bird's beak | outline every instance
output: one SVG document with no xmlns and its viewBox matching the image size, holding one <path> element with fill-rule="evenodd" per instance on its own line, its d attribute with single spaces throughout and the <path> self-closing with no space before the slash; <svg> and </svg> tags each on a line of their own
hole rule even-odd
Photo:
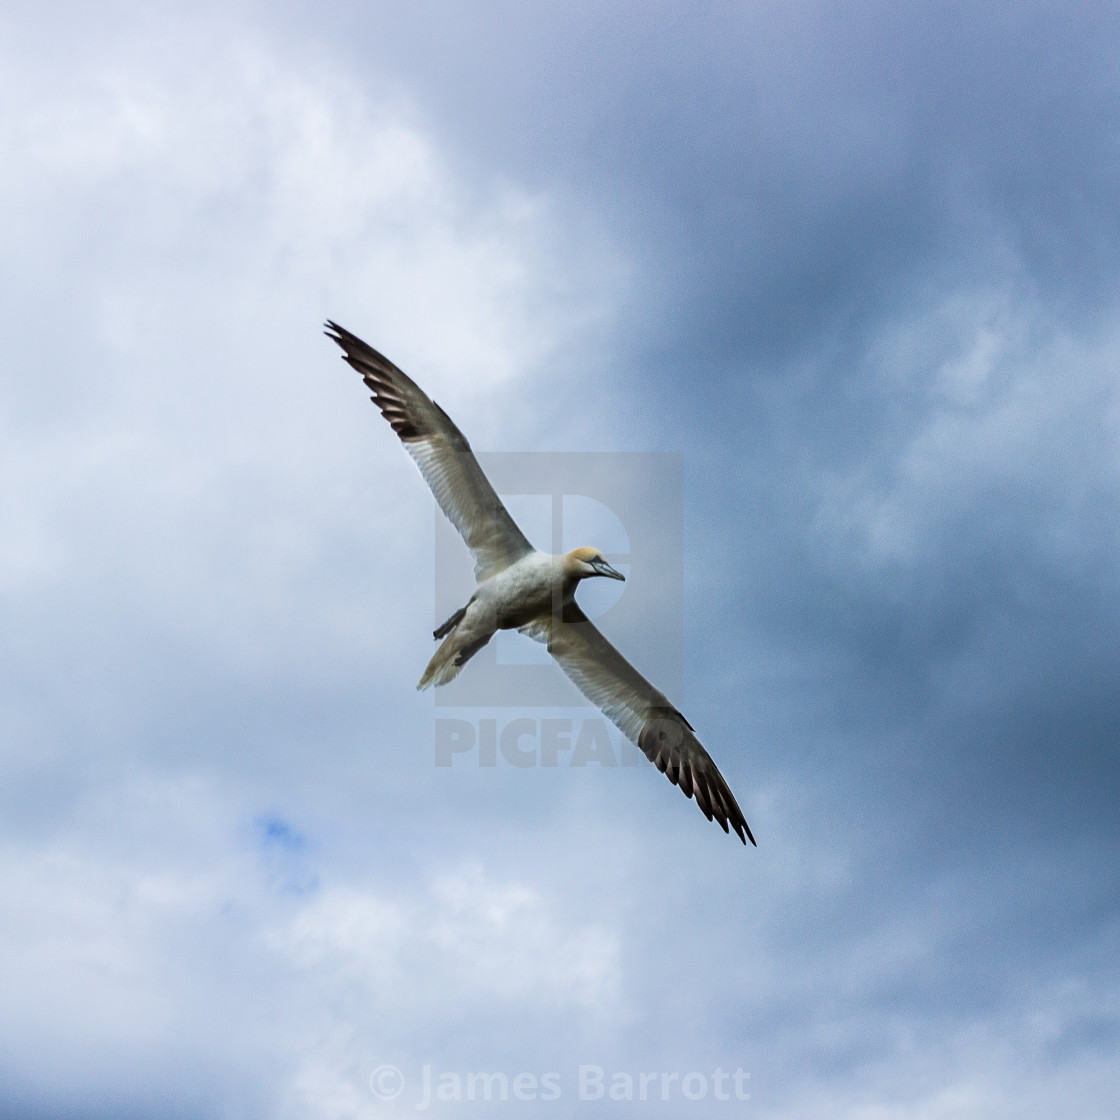
<svg viewBox="0 0 1120 1120">
<path fill-rule="evenodd" d="M 610 565 L 604 561 L 592 565 L 597 575 L 603 576 L 623 581 L 625 580 L 625 576 Z"/>
</svg>

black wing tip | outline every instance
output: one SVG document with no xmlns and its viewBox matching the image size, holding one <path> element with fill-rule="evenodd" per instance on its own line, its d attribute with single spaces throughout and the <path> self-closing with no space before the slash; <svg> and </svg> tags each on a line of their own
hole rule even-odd
<svg viewBox="0 0 1120 1120">
<path fill-rule="evenodd" d="M 358 337 L 332 320 L 325 321 L 323 334 L 337 344 L 343 351 L 342 358 L 360 372 L 362 372 L 354 357 L 355 353 L 372 349 Z"/>
<path fill-rule="evenodd" d="M 357 336 L 329 318 L 324 324 L 324 334 L 344 350 L 343 358 L 360 372 L 364 372 L 358 358 L 385 368 L 378 372 L 391 371 L 395 374 L 401 374 L 399 368 L 381 353 Z"/>
<path fill-rule="evenodd" d="M 757 843 L 741 811 L 731 794 L 734 812 L 729 814 L 731 824 L 745 848 L 748 838 L 751 845 L 757 848 Z"/>
<path fill-rule="evenodd" d="M 695 731 L 683 716 L 673 708 L 671 713 L 656 716 L 645 724 L 638 738 L 638 745 L 657 768 L 690 799 L 695 799 L 697 805 L 709 821 L 715 820 L 727 835 L 733 830 L 746 848 L 748 840 L 757 849 L 757 843 L 730 789 L 709 756 L 703 753 L 713 770 L 709 773 L 692 766 L 678 755 L 674 757 L 673 742 L 668 739 L 662 724 L 676 716 L 690 732 Z"/>
</svg>

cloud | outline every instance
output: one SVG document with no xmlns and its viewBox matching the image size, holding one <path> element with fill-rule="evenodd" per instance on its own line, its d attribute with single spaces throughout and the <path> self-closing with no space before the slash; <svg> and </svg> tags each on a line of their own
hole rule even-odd
<svg viewBox="0 0 1120 1120">
<path fill-rule="evenodd" d="M 7 85 L 29 112 L 8 117 L 3 202 L 23 215 L 6 248 L 22 283 L 5 321 L 11 366 L 0 500 L 10 529 L 0 566 L 0 583 L 40 665 L 70 645 L 71 686 L 129 658 L 140 636 L 178 658 L 214 659 L 243 680 L 259 680 L 279 668 L 274 653 L 304 646 L 300 677 L 337 675 L 340 663 L 370 658 L 369 634 L 390 629 L 399 597 L 368 612 L 372 573 L 358 556 L 397 556 L 401 573 L 423 562 L 431 517 L 408 461 L 375 425 L 378 419 L 317 329 L 328 313 L 372 335 L 442 396 L 454 385 L 472 385 L 477 411 L 462 418 L 485 438 L 502 423 L 485 405 L 500 387 L 531 373 L 552 348 L 599 313 L 540 256 L 552 232 L 547 198 L 500 185 L 480 200 L 463 189 L 408 110 L 397 101 L 372 102 L 353 82 L 257 41 L 222 45 L 207 68 L 136 62 L 127 46 L 62 76 L 47 60 L 12 60 Z M 305 630 L 309 618 L 332 618 L 325 645 Z M 419 499 L 408 508 L 386 497 L 411 485 Z M 185 38 L 184 55 L 201 62 L 197 27 Z"/>
<path fill-rule="evenodd" d="M 460 1033 L 492 1018 L 547 1014 L 616 1020 L 620 1010 L 618 935 L 608 925 L 565 914 L 542 888 L 514 881 L 494 882 L 478 864 L 443 869 L 417 883 L 371 875 L 344 877 L 330 845 L 308 855 L 306 838 L 286 855 L 317 875 L 293 885 L 274 857 L 274 834 L 294 835 L 294 826 L 271 819 L 262 837 L 238 839 L 247 807 L 245 795 L 209 778 L 130 777 L 125 785 L 88 792 L 69 827 L 55 829 L 48 843 L 5 842 L 5 948 L 0 980 L 9 1014 L 2 1034 L 5 1062 L 19 1071 L 7 1101 L 48 1108 L 106 1095 L 127 1109 L 133 1093 L 152 1093 L 173 1111 L 191 1100 L 195 1085 L 281 1111 L 289 1098 L 319 1115 L 326 1101 L 307 1094 L 323 1069 L 346 1068 L 350 1086 L 363 1084 L 362 1054 L 403 1050 L 410 1058 L 454 1062 L 457 1044 L 433 1041 L 429 1025 L 438 1018 Z"/>
<path fill-rule="evenodd" d="M 549 198 L 504 184 L 467 188 L 403 98 L 372 99 L 350 80 L 261 39 L 212 45 L 203 25 L 188 25 L 177 52 L 173 26 L 158 35 L 167 57 L 136 58 L 146 32 L 69 67 L 45 54 L 8 57 L 6 114 L 0 199 L 22 218 L 3 237 L 8 303 L 2 322 L 8 355 L 0 494 L 6 530 L 0 570 L 8 675 L 3 697 L 8 934 L 4 985 L 13 1011 L 2 1063 L 13 1072 L 5 1107 L 127 1111 L 147 1097 L 171 1112 L 211 1093 L 263 1111 L 290 1080 L 273 1072 L 289 1028 L 260 1019 L 251 990 L 271 990 L 288 969 L 309 977 L 303 999 L 315 1018 L 321 971 L 275 948 L 268 966 L 248 948 L 295 938 L 307 953 L 323 923 L 348 912 L 362 919 L 382 905 L 366 886 L 347 886 L 317 864 L 327 807 L 294 806 L 314 825 L 310 835 L 291 819 L 293 780 L 314 791 L 339 759 L 392 799 L 393 744 L 417 736 L 392 716 L 373 721 L 366 696 L 412 695 L 413 669 L 400 650 L 396 612 L 423 618 L 430 609 L 422 579 L 387 597 L 375 589 L 431 565 L 431 509 L 415 473 L 318 330 L 326 314 L 342 319 L 421 371 L 432 391 L 475 400 L 474 427 L 485 439 L 503 420 L 486 402 L 531 376 L 553 348 L 594 327 L 614 281 L 609 247 L 601 280 L 574 290 L 557 262 Z M 509 926 L 506 950 L 525 949 L 525 984 L 551 984 L 560 1006 L 574 983 L 579 1007 L 609 995 L 612 945 L 561 925 L 538 891 L 457 880 L 437 875 L 434 901 L 397 900 L 414 964 L 461 945 L 443 979 L 484 963 L 474 991 L 506 978 L 485 935 Z M 337 939 L 320 944 L 327 972 L 341 978 L 350 959 Z M 259 866 L 244 848 L 254 820 L 267 820 Z M 413 626 L 413 662 L 426 657 L 424 625 Z M 302 919 L 273 914 L 308 895 Z M 416 936 L 419 917 L 434 921 L 428 943 Z M 427 707 L 409 717 L 424 733 Z M 548 956 L 528 957 L 529 938 Z"/>
<path fill-rule="evenodd" d="M 7 358 L 0 388 L 0 730 L 4 754 L 0 981 L 10 1013 L 0 1031 L 1 1112 L 364 1117 L 376 1107 L 367 1083 L 377 1063 L 499 1070 L 573 1068 L 748 1069 L 759 1116 L 1018 1115 L 1042 1108 L 1104 1115 L 1117 1019 L 1115 963 L 1117 507 L 1115 17 L 1086 4 L 1059 18 L 1042 4 L 924 15 L 820 4 L 681 9 L 494 3 L 464 12 L 445 5 L 182 9 L 176 5 L 6 15 L 0 181 L 0 324 Z M 318 328 L 329 314 L 414 372 L 483 450 L 685 449 L 685 708 L 739 795 L 761 845 L 746 858 L 658 776 L 637 770 L 433 768 L 430 703 L 412 690 L 429 652 L 431 506 L 420 479 Z"/>
<path fill-rule="evenodd" d="M 421 1023 L 434 1014 L 469 1022 L 470 1012 L 490 1014 L 496 1005 L 539 1001 L 602 1015 L 612 1015 L 617 998 L 618 944 L 608 929 L 573 929 L 532 887 L 491 884 L 478 866 L 436 877 L 420 898 L 393 902 L 354 888 L 327 889 L 303 906 L 290 922 L 266 937 L 268 945 L 283 958 L 314 977 L 317 990 L 328 984 L 348 999 L 361 990 L 371 1007 L 397 1000 L 407 990 L 410 1014 Z"/>
</svg>

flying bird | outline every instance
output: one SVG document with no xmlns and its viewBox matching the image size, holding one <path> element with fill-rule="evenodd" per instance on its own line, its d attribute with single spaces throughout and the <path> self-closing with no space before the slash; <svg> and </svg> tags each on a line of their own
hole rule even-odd
<svg viewBox="0 0 1120 1120">
<path fill-rule="evenodd" d="M 470 600 L 432 633 L 441 642 L 417 685 L 420 689 L 449 683 L 499 629 L 515 629 L 542 643 L 585 697 L 602 710 L 689 799 L 694 797 L 703 814 L 729 832 L 729 825 L 743 842 L 756 843 L 732 792 L 685 717 L 617 651 L 580 609 L 573 596 L 581 580 L 597 577 L 625 579 L 595 548 L 579 548 L 558 557 L 536 550 L 519 529 L 484 474 L 467 441 L 448 415 L 393 363 L 353 334 L 329 320 L 325 334 L 342 348 L 344 359 L 361 375 L 374 400 L 418 466 L 444 513 L 461 535 L 475 558 L 477 587 Z"/>
</svg>

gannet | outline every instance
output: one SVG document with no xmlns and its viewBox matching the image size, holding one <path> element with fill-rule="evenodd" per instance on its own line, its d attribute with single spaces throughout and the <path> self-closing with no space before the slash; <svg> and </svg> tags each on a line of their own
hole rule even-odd
<svg viewBox="0 0 1120 1120">
<path fill-rule="evenodd" d="M 730 825 L 744 844 L 755 840 L 728 785 L 685 717 L 612 646 L 574 601 L 580 580 L 596 577 L 624 580 L 596 548 L 584 547 L 556 557 L 535 549 L 521 532 L 482 471 L 465 437 L 446 413 L 394 364 L 353 334 L 328 319 L 325 333 L 343 349 L 343 357 L 362 377 L 375 402 L 416 463 L 439 504 L 474 556 L 477 588 L 468 601 L 432 633 L 441 642 L 419 682 L 418 689 L 448 684 L 499 629 L 515 629 L 542 643 L 584 696 L 605 713 L 686 796 L 694 799 L 709 821 L 715 819 L 726 833 Z"/>
</svg>

